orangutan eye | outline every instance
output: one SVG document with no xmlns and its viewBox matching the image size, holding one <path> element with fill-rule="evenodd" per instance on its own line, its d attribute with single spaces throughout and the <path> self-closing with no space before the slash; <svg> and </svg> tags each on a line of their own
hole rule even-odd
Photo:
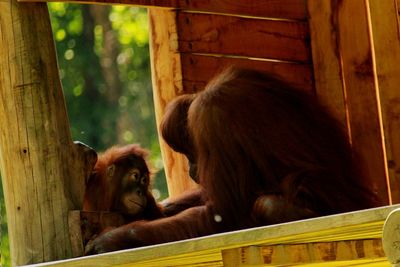
<svg viewBox="0 0 400 267">
<path fill-rule="evenodd" d="M 133 170 L 131 173 L 131 177 L 134 182 L 138 182 L 140 178 L 140 172 L 137 170 Z"/>
<path fill-rule="evenodd" d="M 145 175 L 141 178 L 140 182 L 143 186 L 144 185 L 147 183 L 147 176 Z"/>
</svg>

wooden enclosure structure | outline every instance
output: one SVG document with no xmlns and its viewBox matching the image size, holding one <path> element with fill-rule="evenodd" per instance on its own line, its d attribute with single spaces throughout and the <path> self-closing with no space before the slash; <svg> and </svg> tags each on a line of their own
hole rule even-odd
<svg viewBox="0 0 400 267">
<path fill-rule="evenodd" d="M 277 74 L 293 85 L 316 94 L 348 131 L 354 151 L 362 165 L 367 178 L 364 182 L 390 204 L 400 203 L 400 88 L 400 45 L 399 0 L 184 0 L 69 0 L 75 2 L 139 5 L 149 7 L 153 85 L 156 115 L 159 122 L 168 101 L 181 94 L 201 90 L 208 80 L 227 65 L 245 66 Z M 8 216 L 11 251 L 14 265 L 21 265 L 73 257 L 68 232 L 68 211 L 81 208 L 83 183 L 93 161 L 90 151 L 74 145 L 71 139 L 58 72 L 47 7 L 44 3 L 21 3 L 47 1 L 43 0 L 0 0 L 0 162 Z M 194 250 L 199 242 L 214 242 L 220 249 L 213 246 L 213 255 L 220 255 L 215 266 L 221 266 L 221 252 L 226 266 L 261 265 L 261 261 L 237 262 L 249 255 L 259 256 L 251 245 L 266 244 L 265 239 L 276 229 L 287 235 L 297 235 L 287 229 L 323 224 L 314 230 L 325 232 L 338 220 L 344 223 L 338 229 L 346 224 L 355 227 L 367 222 L 379 228 L 392 207 L 354 215 L 340 215 L 332 220 L 322 218 L 242 232 L 242 236 L 253 232 L 254 244 L 250 240 L 228 243 L 237 237 L 229 234 L 180 243 L 174 249 L 182 249 L 181 260 L 191 255 L 187 248 Z M 175 195 L 194 185 L 187 176 L 187 161 L 161 142 L 170 195 Z M 344 244 L 330 243 L 336 246 L 354 246 L 353 239 L 375 251 L 371 257 L 382 259 L 378 228 L 367 228 L 369 232 L 362 235 L 350 235 L 336 239 L 308 239 L 303 242 L 316 242 L 306 248 L 316 252 L 323 242 L 348 242 Z M 115 257 L 105 255 L 87 259 L 82 263 L 70 261 L 71 266 L 104 266 L 108 264 L 129 264 L 118 260 L 125 256 L 120 251 Z M 163 245 L 152 248 L 135 250 L 129 254 L 132 259 L 143 257 L 150 267 L 149 253 L 161 253 Z M 296 248 L 290 245 L 285 248 L 295 253 Z M 277 245 L 284 241 L 275 236 Z M 348 254 L 344 260 L 356 259 Z M 278 249 L 269 246 L 262 251 Z M 100 261 L 109 256 L 109 262 Z"/>
</svg>

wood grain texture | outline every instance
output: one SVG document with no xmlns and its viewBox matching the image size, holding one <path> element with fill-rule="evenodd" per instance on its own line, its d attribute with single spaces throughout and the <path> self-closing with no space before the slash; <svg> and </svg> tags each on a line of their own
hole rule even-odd
<svg viewBox="0 0 400 267">
<path fill-rule="evenodd" d="M 180 55 L 174 52 L 177 48 L 176 11 L 170 10 L 153 9 L 149 10 L 150 32 L 150 48 L 152 77 L 154 102 L 157 125 L 159 125 L 163 115 L 166 104 L 178 95 L 183 93 Z M 169 195 L 173 196 L 177 195 L 186 190 L 195 186 L 195 184 L 190 178 L 188 174 L 188 161 L 183 155 L 175 152 L 164 142 L 160 134 L 159 135 L 160 147 L 164 163 L 164 167 L 167 179 Z"/>
<path fill-rule="evenodd" d="M 282 77 L 287 83 L 306 91 L 313 92 L 313 83 L 312 66 L 308 64 L 298 64 L 283 62 L 257 60 L 242 58 L 222 57 L 184 53 L 181 56 L 184 91 L 189 93 L 199 91 L 203 89 L 207 82 L 219 73 L 224 69 L 230 66 L 235 66 L 247 68 L 251 68 L 270 73 L 274 75 Z"/>
<path fill-rule="evenodd" d="M 264 265 L 281 266 L 289 266 L 307 264 L 318 263 L 322 264 L 330 262 L 353 261 L 364 259 L 383 259 L 385 256 L 382 246 L 381 238 L 376 239 L 354 240 L 331 242 L 319 242 L 295 244 L 288 244 L 269 246 L 252 246 L 233 249 L 221 251 L 224 264 L 227 267 Z"/>
<path fill-rule="evenodd" d="M 73 210 L 68 213 L 68 221 L 69 231 L 71 243 L 72 257 L 78 257 L 83 255 L 84 253 L 83 240 L 81 230 L 81 218 L 80 213 L 82 213 L 78 210 Z"/>
<path fill-rule="evenodd" d="M 256 0 L 237 0 L 233 1 L 227 0 L 221 0 L 217 1 L 213 0 L 179 0 L 179 7 L 183 9 L 211 12 L 233 14 L 246 15 L 264 17 L 279 18 L 296 19 L 303 20 L 307 18 L 306 7 L 306 0 L 266 0 L 262 1 Z"/>
<path fill-rule="evenodd" d="M 239 17 L 220 15 L 188 13 L 189 12 L 178 12 L 178 29 L 179 51 L 184 52 L 234 55 L 247 57 L 266 58 L 281 60 L 301 62 L 311 62 L 310 49 L 308 43 L 309 37 L 308 26 L 307 22 L 282 21 Z"/>
<path fill-rule="evenodd" d="M 306 0 L 265 0 L 261 1 L 255 0 L 237 0 L 233 1 L 227 0 L 157 0 L 70 0 L 64 1 L 64 0 L 60 2 L 83 3 L 122 4 L 147 7 L 160 7 L 195 11 L 232 14 L 252 16 L 278 18 L 304 20 L 307 18 L 306 7 Z M 21 0 L 21 2 L 50 2 L 56 0 Z"/>
<path fill-rule="evenodd" d="M 6 205 L 12 264 L 19 265 L 67 258 L 71 256 L 71 250 L 68 229 L 68 209 L 81 209 L 82 195 L 82 187 L 76 191 L 71 187 L 84 185 L 85 177 L 79 175 L 88 171 L 79 163 L 72 165 L 75 160 L 83 160 L 80 150 L 72 143 L 65 105 L 58 73 L 55 50 L 48 12 L 46 4 L 20 4 L 13 0 L 0 1 L 0 164 Z"/>
<path fill-rule="evenodd" d="M 373 62 L 373 55 L 370 36 L 370 32 L 366 2 L 363 0 L 353 0 L 351 1 L 342 1 L 338 2 L 337 11 L 338 16 L 340 52 L 342 60 L 342 68 L 345 87 L 346 108 L 348 112 L 352 146 L 356 160 L 361 163 L 361 169 L 364 173 L 365 178 L 361 182 L 371 189 L 381 198 L 384 203 L 390 203 L 390 197 L 388 193 L 386 160 L 383 142 L 383 132 L 378 104 L 377 93 L 377 79 L 375 69 Z"/>
<path fill-rule="evenodd" d="M 342 79 L 342 73 L 338 40 L 339 37 L 336 12 L 334 2 L 329 0 L 324 1 L 318 0 L 308 0 L 308 12 L 310 16 L 309 22 L 311 39 L 311 46 L 316 95 L 323 104 L 327 107 L 334 116 L 343 126 L 347 130 L 347 123 L 345 102 L 344 95 L 344 85 Z"/>
<path fill-rule="evenodd" d="M 226 233 L 170 243 L 104 254 L 93 257 L 85 257 L 56 262 L 34 265 L 30 267 L 55 266 L 75 267 L 80 266 L 122 266 L 126 267 L 130 266 L 141 267 L 170 266 L 222 266 L 222 260 L 221 251 L 243 247 L 256 246 L 278 246 L 294 244 L 310 243 L 333 242 L 353 240 L 376 239 L 381 237 L 384 220 L 392 210 L 400 207 L 399 205 L 373 209 L 329 216 L 281 224 Z M 384 258 L 363 260 L 361 263 L 372 263 L 372 266 L 390 266 Z M 352 266 L 352 261 L 340 262 L 324 262 L 323 267 Z M 361 261 L 354 261 L 358 265 Z"/>
<path fill-rule="evenodd" d="M 400 0 L 396 0 L 397 10 L 398 8 L 398 12 L 400 15 Z"/>
<path fill-rule="evenodd" d="M 397 16 L 398 25 L 399 33 L 398 33 L 400 36 L 400 0 L 397 0 L 396 3 L 395 2 L 398 11 Z"/>
<path fill-rule="evenodd" d="M 388 261 L 392 264 L 398 264 L 400 261 L 400 209 L 395 209 L 390 213 L 385 221 L 383 229 L 382 239 L 384 252 L 387 257 Z"/>
<path fill-rule="evenodd" d="M 123 216 L 119 213 L 115 212 L 93 211 L 86 211 L 74 210 L 69 212 L 68 218 L 70 238 L 71 240 L 73 258 L 74 257 L 84 256 L 84 247 L 92 238 L 100 233 L 107 228 L 119 227 L 126 223 L 126 221 Z"/>
<path fill-rule="evenodd" d="M 382 113 L 389 174 L 389 183 L 393 203 L 400 203 L 400 86 L 400 34 L 398 26 L 399 15 L 396 0 L 369 0 L 370 12 L 376 64 L 376 68 L 379 88 L 379 94 Z"/>
<path fill-rule="evenodd" d="M 71 194 L 70 199 L 73 203 L 75 209 L 81 209 L 83 205 L 83 201 L 86 187 L 86 183 L 90 176 L 97 161 L 97 155 L 96 151 L 92 148 L 81 142 L 75 141 L 71 147 L 72 148 L 70 152 L 71 154 L 68 158 L 67 166 L 71 169 L 72 176 L 68 178 L 67 188 L 70 188 Z"/>
</svg>

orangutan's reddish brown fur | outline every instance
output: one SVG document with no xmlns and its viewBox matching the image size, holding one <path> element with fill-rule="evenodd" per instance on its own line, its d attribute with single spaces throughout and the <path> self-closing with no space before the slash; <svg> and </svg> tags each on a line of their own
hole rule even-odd
<svg viewBox="0 0 400 267">
<path fill-rule="evenodd" d="M 97 238 L 90 253 L 98 253 L 120 249 L 166 242 L 298 219 L 344 212 L 373 207 L 381 204 L 375 195 L 361 184 L 362 174 L 354 161 L 348 140 L 341 127 L 312 96 L 292 88 L 279 79 L 255 71 L 231 69 L 225 72 L 209 83 L 204 91 L 194 95 L 180 97 L 172 102 L 162 124 L 164 133 L 170 132 L 164 137 L 174 149 L 187 155 L 190 160 L 197 165 L 197 175 L 201 189 L 200 193 L 202 201 L 173 216 L 150 221 L 135 222 L 125 225 Z M 183 106 L 189 112 L 183 121 L 175 121 Z"/>
<path fill-rule="evenodd" d="M 136 144 L 122 146 L 116 146 L 109 149 L 99 156 L 93 172 L 88 181 L 84 199 L 83 211 L 102 211 L 119 212 L 125 217 L 127 222 L 139 219 L 153 219 L 163 217 L 161 209 L 156 203 L 149 189 L 150 177 L 150 173 L 146 159 L 148 152 Z"/>
</svg>

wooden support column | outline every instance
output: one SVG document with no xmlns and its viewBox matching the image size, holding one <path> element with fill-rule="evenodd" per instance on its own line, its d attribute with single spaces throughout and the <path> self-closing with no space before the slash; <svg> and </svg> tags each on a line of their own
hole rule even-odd
<svg viewBox="0 0 400 267">
<path fill-rule="evenodd" d="M 383 249 L 387 258 L 387 260 L 391 263 L 393 267 L 400 267 L 400 251 L 399 247 L 400 243 L 400 209 L 395 209 L 388 215 L 385 221 L 383 229 L 382 237 Z"/>
<path fill-rule="evenodd" d="M 81 208 L 85 179 L 88 172 L 87 166 L 92 165 L 95 160 L 95 155 L 83 145 L 74 146 L 71 139 L 64 99 L 58 73 L 55 50 L 47 7 L 45 3 L 19 3 L 15 0 L 2 0 L 0 4 L 0 163 L 7 213 L 12 265 L 21 265 L 67 258 L 71 256 L 71 248 L 68 227 L 68 210 Z M 88 151 L 89 157 L 85 156 Z"/>
<path fill-rule="evenodd" d="M 176 10 L 168 9 L 160 9 L 154 8 L 149 10 L 150 36 L 150 48 L 152 75 L 153 91 L 155 109 L 157 125 L 159 125 L 163 115 L 166 104 L 177 96 L 183 93 L 182 80 L 181 61 L 180 54 L 177 52 L 178 48 L 178 39 L 176 21 Z M 167 145 L 159 134 L 160 146 L 163 158 L 165 171 L 167 179 L 169 192 L 170 196 L 178 195 L 184 191 L 195 186 L 195 184 L 190 178 L 188 174 L 188 162 L 185 156 L 175 152 Z"/>
<path fill-rule="evenodd" d="M 367 0 L 353 0 L 351 1 L 337 1 L 336 11 L 338 16 L 334 19 L 338 22 L 339 46 L 342 66 L 342 70 L 345 92 L 345 100 L 350 128 L 350 133 L 353 150 L 357 161 L 360 163 L 365 178 L 362 182 L 376 193 L 382 200 L 384 205 L 392 202 L 389 189 L 387 185 L 388 173 L 383 135 L 382 119 L 380 111 L 380 105 L 378 95 L 378 84 L 373 47 Z"/>
<path fill-rule="evenodd" d="M 311 40 L 311 44 L 313 63 L 315 86 L 316 95 L 319 99 L 330 111 L 343 126 L 347 128 L 343 82 L 341 73 L 340 56 L 338 48 L 338 30 L 335 21 L 335 0 L 307 0 L 308 12 L 310 17 L 309 21 Z"/>
<path fill-rule="evenodd" d="M 374 64 L 374 54 L 369 17 L 367 0 L 338 1 L 334 0 L 307 0 L 309 18 L 314 71 L 316 94 L 348 131 L 357 160 L 360 164 L 366 179 L 360 182 L 372 189 L 382 200 L 383 204 L 390 203 L 390 191 L 387 185 L 387 169 L 385 149 L 383 138 L 382 119 L 380 111 L 380 104 L 378 94 L 377 74 Z M 379 6 L 387 0 L 381 1 L 377 0 Z M 379 38 L 386 41 L 387 36 Z M 395 86 L 399 83 L 393 82 L 391 86 Z M 393 90 L 389 90 L 391 95 L 395 94 Z M 381 20 L 377 15 L 376 20 Z M 393 71 L 399 68 L 393 67 Z M 382 29 L 382 33 L 387 31 Z"/>
<path fill-rule="evenodd" d="M 389 184 L 393 203 L 400 203 L 400 87 L 400 70 L 399 66 L 400 62 L 400 30 L 398 22 L 400 21 L 399 12 L 400 1 L 392 0 L 368 0 L 370 13 L 375 56 L 376 68 L 379 90 L 379 95 L 383 121 L 389 174 Z"/>
</svg>

